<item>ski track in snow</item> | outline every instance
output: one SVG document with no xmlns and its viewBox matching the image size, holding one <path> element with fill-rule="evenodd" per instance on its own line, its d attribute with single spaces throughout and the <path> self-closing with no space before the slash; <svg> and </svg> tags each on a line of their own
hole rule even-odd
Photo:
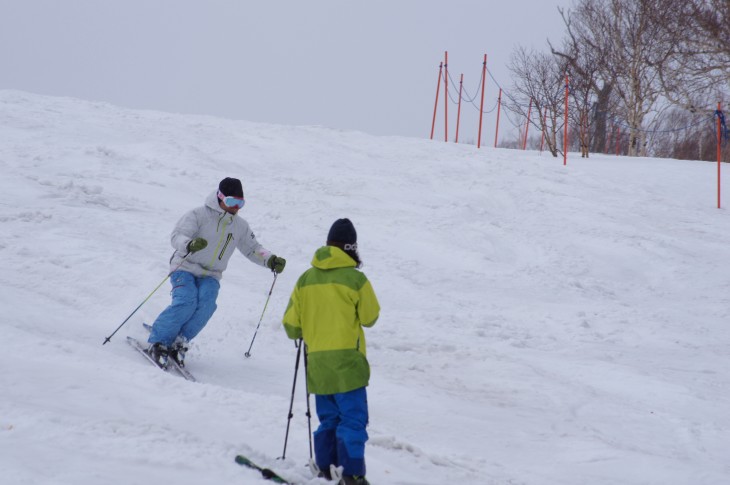
<svg viewBox="0 0 730 485">
<path fill-rule="evenodd" d="M 260 483 L 259 475 L 232 462 L 238 452 L 300 483 L 326 483 L 309 476 L 306 404 L 300 367 L 286 460 L 275 460 L 282 453 L 296 352 L 279 323 L 293 286 L 337 217 L 350 217 L 357 227 L 365 271 L 379 296 L 383 314 L 366 334 L 371 368 L 368 476 L 374 484 L 714 484 L 730 483 L 728 446 L 730 278 L 727 211 L 714 208 L 714 164 L 593 155 L 587 161 L 570 156 L 567 167 L 547 155 L 307 127 L 282 126 L 118 108 L 108 104 L 0 90 L 1 254 L 9 267 L 0 274 L 3 350 L 0 355 L 0 483 L 7 484 Z M 288 259 L 286 271 L 279 277 L 249 359 L 244 359 L 271 284 L 271 273 L 235 255 L 223 278 L 218 310 L 189 353 L 188 365 L 200 384 L 157 371 L 126 346 L 124 335 L 146 338 L 141 322 L 151 322 L 170 301 L 166 282 L 107 345 L 100 344 L 166 276 L 170 231 L 180 215 L 201 203 L 225 175 L 242 178 L 248 203 L 243 213 L 264 246 Z"/>
</svg>

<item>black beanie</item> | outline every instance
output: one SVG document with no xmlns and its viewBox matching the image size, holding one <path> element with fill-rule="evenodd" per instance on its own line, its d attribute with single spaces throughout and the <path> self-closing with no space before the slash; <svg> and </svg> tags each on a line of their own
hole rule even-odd
<svg viewBox="0 0 730 485">
<path fill-rule="evenodd" d="M 243 193 L 242 185 L 240 180 L 235 178 L 225 177 L 219 184 L 218 190 L 225 196 L 236 197 L 243 198 L 244 194 Z"/>
<path fill-rule="evenodd" d="M 334 222 L 329 231 L 327 239 L 328 244 L 331 242 L 346 244 L 355 244 L 357 241 L 357 233 L 351 221 L 344 217 L 343 219 L 339 219 Z"/>
</svg>

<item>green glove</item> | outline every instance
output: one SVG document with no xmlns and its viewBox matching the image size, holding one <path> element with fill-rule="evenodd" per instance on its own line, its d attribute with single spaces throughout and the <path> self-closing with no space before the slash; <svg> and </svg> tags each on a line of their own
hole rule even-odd
<svg viewBox="0 0 730 485">
<path fill-rule="evenodd" d="M 199 251 L 207 247 L 207 241 L 203 238 L 196 238 L 192 240 L 187 244 L 187 250 L 192 253 L 195 252 Z"/>
<path fill-rule="evenodd" d="M 286 260 L 285 259 L 272 254 L 265 265 L 277 274 L 282 273 L 286 264 Z"/>
</svg>

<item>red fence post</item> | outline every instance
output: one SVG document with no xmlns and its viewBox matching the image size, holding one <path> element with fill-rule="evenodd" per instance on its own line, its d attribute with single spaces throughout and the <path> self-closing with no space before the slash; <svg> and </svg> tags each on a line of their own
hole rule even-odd
<svg viewBox="0 0 730 485">
<path fill-rule="evenodd" d="M 499 124 L 501 107 L 501 102 L 502 88 L 500 87 L 499 91 L 497 112 L 497 116 L 495 132 L 495 138 L 494 145 L 495 149 L 497 147 L 498 135 Z"/>
<path fill-rule="evenodd" d="M 481 144 L 482 126 L 483 114 L 484 96 L 486 80 L 486 72 L 487 58 L 487 54 L 484 54 L 483 67 L 482 77 L 481 96 L 480 110 L 479 119 L 479 124 L 478 141 L 477 148 L 480 148 Z"/>
<path fill-rule="evenodd" d="M 448 52 L 445 50 L 444 69 L 445 96 L 444 100 L 445 114 L 445 142 L 448 142 Z"/>
<path fill-rule="evenodd" d="M 457 113 L 457 119 L 456 128 L 455 143 L 458 143 L 459 134 L 460 118 L 460 113 L 462 96 L 463 84 L 463 72 L 460 77 L 459 92 L 459 97 Z"/>
<path fill-rule="evenodd" d="M 526 126 L 523 143 L 523 150 L 526 150 L 526 146 L 527 142 L 528 134 L 530 119 L 532 103 L 533 101 L 531 97 L 528 109 L 527 119 Z"/>
<path fill-rule="evenodd" d="M 721 138 L 722 134 L 721 129 L 721 121 L 720 117 L 721 111 L 721 104 L 722 103 L 718 102 L 717 115 L 717 209 L 721 208 Z"/>
<path fill-rule="evenodd" d="M 543 121 L 542 127 L 542 131 L 540 147 L 540 152 L 544 151 L 543 150 L 545 136 L 546 126 L 547 111 L 547 107 L 545 107 Z"/>
<path fill-rule="evenodd" d="M 438 102 L 440 87 L 441 77 L 442 73 L 443 63 L 440 63 L 439 68 L 436 97 L 431 131 L 430 139 L 433 139 L 435 126 Z"/>
<path fill-rule="evenodd" d="M 579 133 L 579 148 L 581 152 L 581 159 L 585 156 L 584 146 L 584 142 L 586 134 L 585 128 L 586 118 L 584 111 L 581 115 Z"/>
<path fill-rule="evenodd" d="M 568 107 L 569 85 L 569 80 L 566 72 L 565 79 L 565 109 L 564 132 L 564 165 L 567 165 L 567 158 L 568 136 Z"/>
</svg>

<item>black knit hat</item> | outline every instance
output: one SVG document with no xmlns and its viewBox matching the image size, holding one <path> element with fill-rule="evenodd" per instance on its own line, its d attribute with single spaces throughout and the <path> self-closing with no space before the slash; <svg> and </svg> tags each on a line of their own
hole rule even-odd
<svg viewBox="0 0 730 485">
<path fill-rule="evenodd" d="M 357 242 L 357 234 L 353 224 L 348 218 L 342 218 L 344 219 L 339 219 L 334 222 L 329 231 L 327 239 L 328 245 L 332 245 L 328 243 L 354 244 Z"/>
<path fill-rule="evenodd" d="M 242 198 L 244 196 L 243 191 L 242 185 L 240 180 L 235 178 L 225 177 L 219 184 L 218 190 L 225 196 L 238 197 Z"/>
</svg>

